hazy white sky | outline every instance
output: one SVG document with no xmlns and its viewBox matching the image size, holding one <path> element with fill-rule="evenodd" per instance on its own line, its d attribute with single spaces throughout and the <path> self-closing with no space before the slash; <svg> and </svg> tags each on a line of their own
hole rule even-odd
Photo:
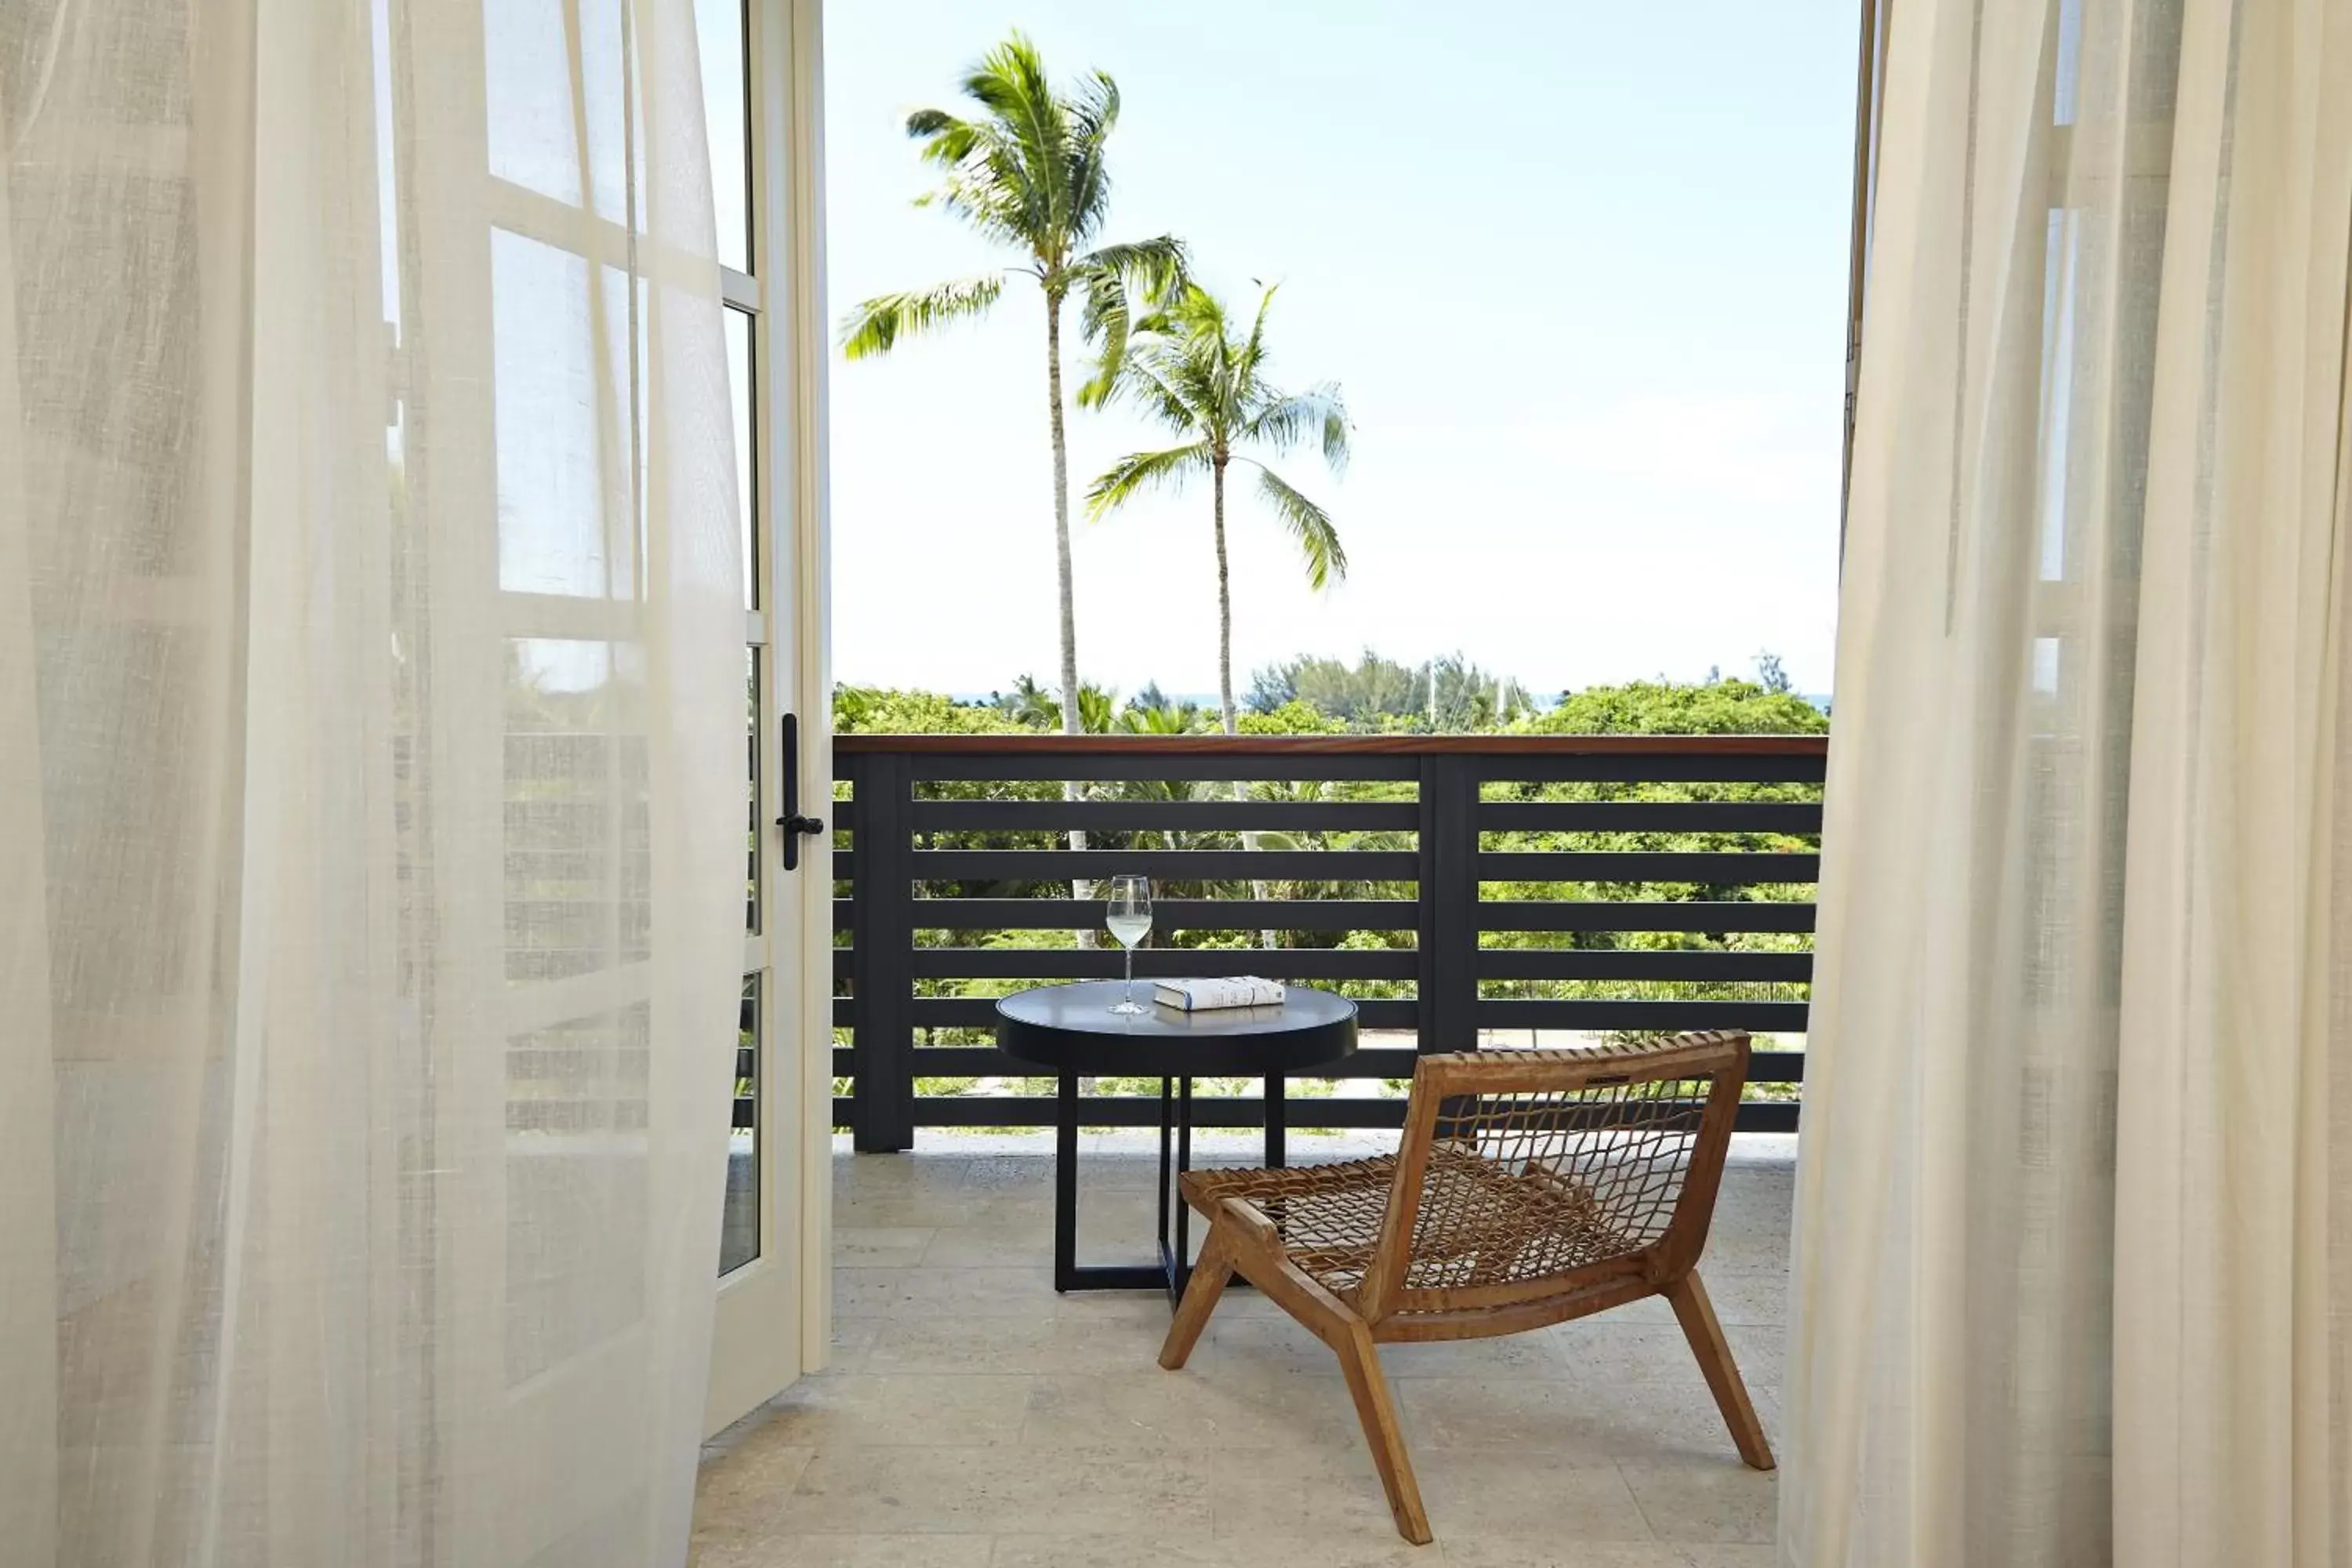
<svg viewBox="0 0 2352 1568">
<path fill-rule="evenodd" d="M 1747 670 L 1759 648 L 1780 652 L 1801 691 L 1830 689 L 1856 8 L 1853 0 L 1696 0 L 1674 7 L 1542 0 L 1433 6 L 1380 0 L 1199 0 L 1180 8 L 1120 0 L 837 0 L 826 13 L 828 300 L 836 321 L 857 298 L 981 272 L 1012 260 L 910 199 L 929 183 L 901 128 L 907 110 L 950 103 L 959 69 L 1014 25 L 1031 33 L 1058 76 L 1099 65 L 1121 85 L 1110 239 L 1177 232 L 1212 288 L 1248 300 L 1254 278 L 1282 282 L 1268 332 L 1281 384 L 1339 381 L 1355 418 L 1356 462 L 1341 480 L 1304 452 L 1282 471 L 1334 515 L 1355 567 L 1344 585 L 1314 595 L 1277 523 L 1244 491 L 1232 499 L 1236 675 L 1301 651 L 1350 657 L 1366 646 L 1404 661 L 1456 649 L 1541 691 L 1642 676 Z M 835 671 L 841 679 L 974 692 L 1057 671 L 1042 301 L 1018 279 L 992 317 L 832 372 Z M 1118 454 L 1171 440 L 1132 417 L 1069 411 L 1080 670 L 1092 682 L 1208 693 L 1215 681 L 1213 562 L 1205 489 L 1087 524 L 1084 486 Z"/>
</svg>

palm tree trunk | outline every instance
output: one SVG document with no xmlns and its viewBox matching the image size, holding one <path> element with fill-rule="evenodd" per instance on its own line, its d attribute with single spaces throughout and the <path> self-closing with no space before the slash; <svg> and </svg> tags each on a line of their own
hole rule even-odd
<svg viewBox="0 0 2352 1568">
<path fill-rule="evenodd" d="M 1049 289 L 1046 296 L 1049 395 L 1057 571 L 1063 718 L 1066 733 L 1082 733 L 1078 668 L 1076 644 L 1074 584 L 1069 521 L 1067 467 L 1063 395 L 1060 331 L 1061 294 Z"/>
<path fill-rule="evenodd" d="M 1061 293 L 1050 288 L 1046 291 L 1049 396 L 1057 572 L 1063 722 L 1065 732 L 1075 735 L 1083 731 L 1076 642 L 1074 579 L 1069 526 L 1067 465 L 1062 379 L 1060 329 Z M 1072 898 L 1084 901 L 1094 895 L 1090 881 L 1073 877 Z M 1067 835 L 1068 847 L 1079 852 L 1087 848 L 1086 831 L 1074 827 Z M 1080 800 L 1084 790 L 1076 781 L 1064 781 L 1066 801 Z M 1083 948 L 1096 945 L 1095 932 L 1090 925 L 1078 931 L 1078 942 Z"/>
<path fill-rule="evenodd" d="M 1230 581 L 1224 512 L 1226 460 L 1221 458 L 1213 463 L 1213 512 L 1219 605 L 1219 672 L 1221 710 L 1223 733 L 1237 734 L 1237 718 L 1232 681 Z M 1253 879 L 1253 899 L 1265 901 L 1269 892 L 1267 882 Z M 1231 785 L 1235 801 L 1246 801 L 1249 797 L 1246 783 L 1236 781 Z M 1245 850 L 1256 851 L 1259 837 L 1254 831 L 1244 831 L 1241 836 Z M 1270 949 L 1276 945 L 1273 931 L 1261 931 L 1261 947 Z"/>
<path fill-rule="evenodd" d="M 1229 735 L 1237 733 L 1236 710 L 1233 692 L 1231 660 L 1231 614 L 1228 557 L 1224 514 L 1225 458 L 1217 457 L 1213 463 L 1213 524 L 1219 607 L 1219 676 L 1223 731 Z"/>
</svg>

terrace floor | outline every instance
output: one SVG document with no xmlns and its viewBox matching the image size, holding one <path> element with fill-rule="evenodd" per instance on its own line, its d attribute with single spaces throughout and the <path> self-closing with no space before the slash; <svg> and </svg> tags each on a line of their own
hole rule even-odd
<svg viewBox="0 0 2352 1568">
<path fill-rule="evenodd" d="M 926 1139 L 916 1153 L 835 1157 L 835 1365 L 785 1392 L 706 1447 L 694 1529 L 698 1568 L 1059 1568 L 1170 1563 L 1276 1568 L 1768 1568 L 1775 1516 L 1774 1477 L 1743 1468 L 1668 1309 L 1656 1300 L 1547 1331 L 1481 1342 L 1382 1347 L 1437 1542 L 1417 1549 L 1398 1539 L 1333 1356 L 1253 1291 L 1229 1290 L 1186 1370 L 1169 1373 L 1154 1361 L 1170 1317 L 1164 1299 L 1139 1293 L 1055 1295 L 1049 1282 L 1053 1165 L 1043 1136 Z M 1746 1134 L 1736 1139 L 1702 1272 L 1766 1426 L 1776 1436 L 1795 1138 Z M 1139 1133 L 1102 1133 L 1082 1159 L 1080 1260 L 1139 1260 L 1152 1230 L 1154 1165 Z M 1293 1163 L 1373 1152 L 1378 1136 L 1292 1133 Z M 1208 1135 L 1196 1143 L 1196 1163 L 1251 1163 L 1249 1135 Z"/>
</svg>

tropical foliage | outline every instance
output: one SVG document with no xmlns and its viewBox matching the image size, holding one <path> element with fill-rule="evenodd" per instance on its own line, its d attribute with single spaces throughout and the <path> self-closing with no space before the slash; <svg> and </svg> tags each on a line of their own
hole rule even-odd
<svg viewBox="0 0 2352 1568">
<path fill-rule="evenodd" d="M 1536 713 L 1538 707 L 1523 683 L 1486 671 L 1460 654 L 1437 657 L 1409 667 L 1366 650 L 1356 667 L 1334 658 L 1304 656 L 1259 669 L 1253 677 L 1246 706 L 1260 712 L 1274 711 L 1291 701 L 1301 701 L 1364 730 L 1423 729 L 1437 732 L 1478 732 L 1508 725 Z"/>
</svg>

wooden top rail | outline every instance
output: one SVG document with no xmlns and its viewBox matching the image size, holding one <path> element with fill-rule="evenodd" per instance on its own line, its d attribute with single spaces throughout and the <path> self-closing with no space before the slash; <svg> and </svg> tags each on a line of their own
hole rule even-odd
<svg viewBox="0 0 2352 1568">
<path fill-rule="evenodd" d="M 1022 734 L 846 734 L 833 739 L 835 754 L 1076 755 L 1134 754 L 1374 755 L 1514 754 L 1517 755 L 1767 756 L 1826 757 L 1826 734 L 1664 734 L 1225 735 L 1221 733 L 1181 735 L 1036 733 Z"/>
</svg>

